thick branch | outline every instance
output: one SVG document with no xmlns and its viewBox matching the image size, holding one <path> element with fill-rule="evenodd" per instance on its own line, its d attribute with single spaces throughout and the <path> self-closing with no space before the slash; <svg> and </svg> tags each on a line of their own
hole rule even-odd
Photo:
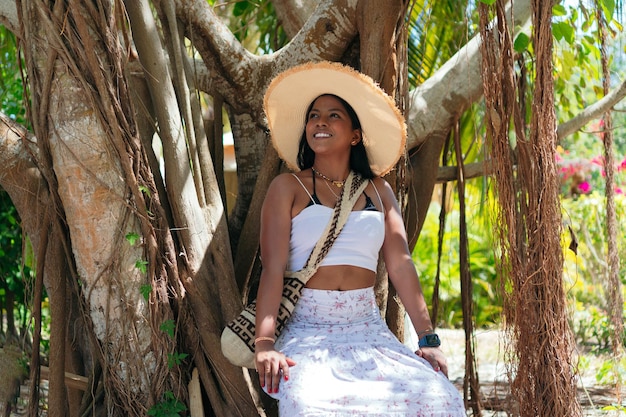
<svg viewBox="0 0 626 417">
<path fill-rule="evenodd" d="M 294 37 L 313 13 L 316 7 L 315 2 L 305 2 L 294 0 L 273 0 L 272 3 L 274 7 L 277 17 L 285 32 L 290 39 Z"/>
<path fill-rule="evenodd" d="M 466 164 L 464 166 L 463 176 L 465 180 L 492 174 L 492 167 L 490 161 L 482 161 L 478 162 Z M 439 168 L 436 180 L 440 183 L 458 180 L 459 167 L 455 166 L 444 166 Z"/>
<path fill-rule="evenodd" d="M 557 138 L 560 142 L 564 137 L 574 133 L 591 121 L 598 118 L 604 113 L 611 109 L 614 105 L 622 100 L 626 95 L 626 80 L 617 88 L 600 100 L 589 106 L 573 118 L 561 124 L 557 128 Z"/>
<path fill-rule="evenodd" d="M 39 224 L 38 217 L 41 213 L 35 208 L 47 205 L 48 201 L 47 187 L 38 169 L 32 161 L 30 154 L 23 144 L 26 139 L 34 142 L 34 138 L 28 133 L 26 129 L 2 113 L 0 115 L 0 186 L 8 193 L 20 216 L 24 230 L 28 234 L 36 251 L 39 239 Z"/>
<path fill-rule="evenodd" d="M 22 126 L 3 113 L 0 113 L 0 165 L 2 169 L 0 172 L 0 185 L 4 188 L 11 185 L 15 186 L 18 183 L 12 183 L 11 180 L 18 180 L 11 175 L 15 168 L 23 163 L 31 163 L 30 159 L 26 150 L 23 145 L 22 138 L 27 138 L 29 132 Z"/>
<path fill-rule="evenodd" d="M 221 73 L 234 75 L 239 72 L 236 62 L 246 62 L 254 59 L 254 55 L 245 49 L 219 17 L 214 12 L 210 5 L 205 0 L 175 0 L 175 6 L 177 17 L 183 23 L 183 27 L 186 27 L 191 39 L 195 43 L 201 43 L 213 52 L 212 60 L 219 62 L 218 66 L 222 69 Z"/>
<path fill-rule="evenodd" d="M 290 42 L 272 56 L 274 75 L 292 66 L 314 60 L 322 60 L 337 61 L 341 58 L 349 44 L 357 33 L 357 24 L 356 20 L 358 0 L 323 0 L 318 6 L 313 14 Z"/>
<path fill-rule="evenodd" d="M 346 48 L 357 32 L 355 19 L 357 0 L 325 0 L 319 4 L 314 13 L 295 36 L 289 44 L 271 56 L 257 56 L 244 49 L 204 0 L 176 0 L 177 16 L 188 29 L 188 35 L 200 53 L 207 69 L 198 68 L 199 77 L 198 86 L 201 90 L 209 92 L 217 88 L 224 100 L 238 113 L 260 114 L 262 93 L 268 82 L 278 73 L 292 66 L 309 61 L 329 60 L 336 61 L 340 59 Z M 246 109 L 241 103 L 247 103 L 254 108 Z M 207 71 L 210 77 L 203 76 L 203 71 Z M 216 74 L 222 74 L 222 78 L 215 79 Z"/>
<path fill-rule="evenodd" d="M 571 119 L 557 126 L 557 137 L 559 141 L 565 137 L 574 133 L 591 121 L 598 118 L 626 97 L 626 79 L 619 87 L 600 100 L 587 107 L 577 115 Z M 490 162 L 481 161 L 476 163 L 466 164 L 465 178 L 468 179 L 478 177 L 484 175 L 491 175 L 491 166 Z M 446 166 L 438 168 L 437 183 L 458 180 L 457 168 L 453 166 Z"/>
</svg>

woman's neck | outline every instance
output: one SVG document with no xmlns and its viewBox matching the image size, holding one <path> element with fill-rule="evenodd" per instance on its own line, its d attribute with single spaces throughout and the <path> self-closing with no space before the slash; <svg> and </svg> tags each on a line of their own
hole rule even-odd
<svg viewBox="0 0 626 417">
<path fill-rule="evenodd" d="M 314 163 L 312 167 L 313 171 L 323 178 L 330 181 L 345 181 L 348 176 L 350 171 L 349 167 L 343 168 L 339 168 L 335 166 L 328 164 L 324 164 Z"/>
</svg>

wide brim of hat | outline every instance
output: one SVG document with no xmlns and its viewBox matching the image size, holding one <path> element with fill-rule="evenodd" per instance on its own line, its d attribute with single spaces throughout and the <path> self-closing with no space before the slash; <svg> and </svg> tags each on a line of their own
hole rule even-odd
<svg viewBox="0 0 626 417">
<path fill-rule="evenodd" d="M 323 94 L 332 94 L 342 98 L 353 107 L 361 123 L 363 140 L 367 153 L 371 169 L 377 175 L 383 176 L 393 169 L 401 155 L 405 152 L 406 130 L 404 118 L 392 99 L 369 77 L 349 67 L 333 62 L 318 62 L 296 66 L 280 74 L 270 83 L 264 98 L 264 108 L 273 145 L 281 158 L 291 170 L 300 171 L 297 162 L 299 143 L 305 125 L 306 111 L 313 100 Z"/>
</svg>

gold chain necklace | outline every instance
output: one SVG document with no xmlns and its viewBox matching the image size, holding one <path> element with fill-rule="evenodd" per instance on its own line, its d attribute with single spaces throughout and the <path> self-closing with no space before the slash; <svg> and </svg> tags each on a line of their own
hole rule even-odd
<svg viewBox="0 0 626 417">
<path fill-rule="evenodd" d="M 346 180 L 334 180 L 330 178 L 322 173 L 316 170 L 315 168 L 311 167 L 312 171 L 319 176 L 325 180 L 333 184 L 338 188 L 344 187 L 343 186 Z"/>
<path fill-rule="evenodd" d="M 323 183 L 326 184 L 327 187 L 330 191 L 335 197 L 338 202 L 339 199 L 339 195 L 336 194 L 330 186 L 328 182 L 326 181 Z"/>
</svg>

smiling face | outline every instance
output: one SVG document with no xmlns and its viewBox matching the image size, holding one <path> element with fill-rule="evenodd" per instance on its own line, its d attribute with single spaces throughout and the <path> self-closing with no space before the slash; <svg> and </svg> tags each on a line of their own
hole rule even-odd
<svg viewBox="0 0 626 417">
<path fill-rule="evenodd" d="M 350 152 L 350 148 L 358 143 L 361 139 L 361 130 L 353 125 L 352 119 L 346 108 L 343 104 L 337 97 L 330 95 L 324 95 L 317 98 L 314 102 L 307 116 L 307 120 L 305 128 L 306 138 L 309 145 L 316 154 L 324 151 L 341 152 Z"/>
</svg>

